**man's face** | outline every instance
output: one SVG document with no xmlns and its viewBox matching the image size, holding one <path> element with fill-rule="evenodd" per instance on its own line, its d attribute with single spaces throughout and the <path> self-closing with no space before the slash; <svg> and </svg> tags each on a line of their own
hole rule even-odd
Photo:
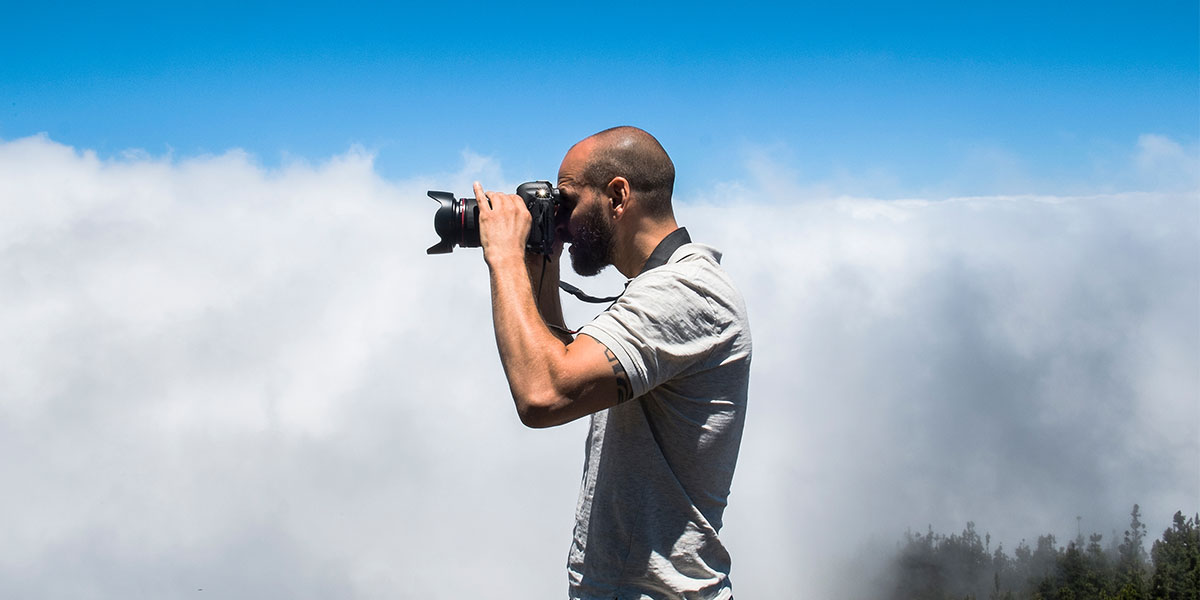
<svg viewBox="0 0 1200 600">
<path fill-rule="evenodd" d="M 601 195 L 592 190 L 585 190 L 591 197 L 584 201 L 578 203 L 570 218 L 569 233 L 571 244 L 569 251 L 573 268 L 580 276 L 594 276 L 612 263 L 614 240 L 613 226 L 604 209 Z"/>
<path fill-rule="evenodd" d="M 559 234 L 569 243 L 572 266 L 577 273 L 583 276 L 595 275 L 612 263 L 614 243 L 614 226 L 605 209 L 607 203 L 600 191 L 583 184 L 581 180 L 582 172 L 591 149 L 590 140 L 585 140 L 571 149 L 563 160 L 559 173 L 558 184 L 564 203 L 563 209 L 570 210 L 569 222 L 559 227 Z"/>
</svg>

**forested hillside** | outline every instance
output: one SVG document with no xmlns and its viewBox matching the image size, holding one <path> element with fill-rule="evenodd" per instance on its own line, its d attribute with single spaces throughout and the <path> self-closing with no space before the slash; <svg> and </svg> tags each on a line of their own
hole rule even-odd
<svg viewBox="0 0 1200 600">
<path fill-rule="evenodd" d="M 1101 534 L 1081 535 L 1061 546 L 1053 535 L 1040 536 L 1032 546 L 1022 541 L 1009 555 L 1001 545 L 992 552 L 989 534 L 981 538 L 971 522 L 961 534 L 942 535 L 931 531 L 907 535 L 884 578 L 892 600 L 1032 600 L 1137 599 L 1200 600 L 1200 514 L 1185 518 L 1182 512 L 1175 513 L 1172 526 L 1146 551 L 1146 533 L 1138 505 L 1134 505 L 1129 527 L 1119 539 L 1105 540 Z"/>
</svg>

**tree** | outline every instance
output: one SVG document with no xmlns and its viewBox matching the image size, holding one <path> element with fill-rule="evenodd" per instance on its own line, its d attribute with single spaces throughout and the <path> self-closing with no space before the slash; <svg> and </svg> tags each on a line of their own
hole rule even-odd
<svg viewBox="0 0 1200 600">
<path fill-rule="evenodd" d="M 1058 569 L 1060 585 L 1059 597 L 1064 600 L 1068 598 L 1095 598 L 1099 596 L 1099 590 L 1093 586 L 1093 578 L 1084 554 L 1076 543 L 1072 542 L 1060 556 Z"/>
<path fill-rule="evenodd" d="M 1174 515 L 1173 526 L 1165 531 L 1148 555 L 1144 547 L 1145 527 L 1140 518 L 1140 507 L 1134 504 L 1129 528 L 1121 539 L 1114 531 L 1112 546 L 1102 547 L 1103 536 L 1096 533 L 1085 539 L 1080 533 L 1065 548 L 1057 547 L 1053 535 L 1039 536 L 1033 548 L 1023 540 L 1017 545 L 1012 558 L 1005 554 L 1002 543 L 989 557 L 990 536 L 980 537 L 972 521 L 961 534 L 946 536 L 935 533 L 931 527 L 926 534 L 907 534 L 907 543 L 900 546 L 890 569 L 890 598 L 894 600 L 1178 600 L 1200 600 L 1200 514 L 1186 519 L 1180 511 Z"/>
<path fill-rule="evenodd" d="M 1145 579 L 1147 562 L 1146 552 L 1143 543 L 1145 535 L 1145 526 L 1140 520 L 1140 506 L 1135 504 L 1131 512 L 1131 518 L 1130 529 L 1125 531 L 1124 540 L 1118 548 L 1119 555 L 1118 578 L 1120 589 L 1118 598 L 1144 598 L 1146 591 Z"/>
<path fill-rule="evenodd" d="M 897 600 L 939 600 L 944 597 L 944 579 L 943 568 L 938 560 L 936 543 L 938 538 L 930 527 L 927 535 L 907 533 L 907 542 L 901 550 L 894 566 L 896 582 L 891 597 Z"/>
<path fill-rule="evenodd" d="M 1086 555 L 1089 577 L 1089 586 L 1096 591 L 1096 597 L 1103 597 L 1110 594 L 1113 590 L 1113 579 L 1108 557 L 1101 545 L 1103 534 L 1093 533 L 1089 538 Z"/>
<path fill-rule="evenodd" d="M 1119 548 L 1120 555 L 1124 566 L 1134 565 L 1138 567 L 1144 567 L 1146 560 L 1146 553 L 1144 548 L 1145 526 L 1140 520 L 1140 505 L 1135 504 L 1131 512 L 1131 518 L 1130 529 L 1125 531 L 1124 541 Z"/>
<path fill-rule="evenodd" d="M 1200 515 L 1185 520 L 1181 510 L 1174 515 L 1172 528 L 1165 530 L 1161 540 L 1155 541 L 1151 553 L 1154 566 L 1154 573 L 1151 583 L 1151 598 L 1167 600 L 1200 600 L 1200 530 L 1197 526 Z"/>
</svg>

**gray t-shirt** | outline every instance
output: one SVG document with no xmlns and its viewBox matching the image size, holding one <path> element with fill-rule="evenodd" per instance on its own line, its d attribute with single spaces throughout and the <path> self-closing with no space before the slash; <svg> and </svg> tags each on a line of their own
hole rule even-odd
<svg viewBox="0 0 1200 600">
<path fill-rule="evenodd" d="M 719 264 L 721 253 L 708 246 L 691 243 L 679 247 L 665 264 L 637 275 L 614 305 L 580 330 L 612 350 L 629 376 L 635 399 L 592 415 L 573 542 L 568 561 L 570 598 L 583 600 L 642 599 L 731 599 L 730 556 L 718 537 L 734 471 L 744 422 L 752 345 L 743 299 Z"/>
</svg>

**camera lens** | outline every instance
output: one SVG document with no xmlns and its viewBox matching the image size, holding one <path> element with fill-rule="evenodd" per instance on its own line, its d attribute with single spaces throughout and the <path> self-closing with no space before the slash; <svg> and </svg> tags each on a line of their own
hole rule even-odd
<svg viewBox="0 0 1200 600">
<path fill-rule="evenodd" d="M 440 204 L 434 216 L 434 229 L 440 239 L 439 243 L 427 249 L 427 254 L 443 254 L 452 252 L 454 246 L 469 247 L 481 247 L 478 202 L 473 198 L 457 198 L 449 192 L 429 191 L 428 196 Z M 526 241 L 526 249 L 549 256 L 553 251 L 557 228 L 566 226 L 571 209 L 560 210 L 560 192 L 548 180 L 522 183 L 517 189 L 517 195 L 523 199 L 532 219 L 531 229 Z"/>
<path fill-rule="evenodd" d="M 440 204 L 434 217 L 434 229 L 440 239 L 438 243 L 428 249 L 426 254 L 437 254 L 450 253 L 455 245 L 466 247 L 477 247 L 481 246 L 478 224 L 478 205 L 476 200 L 471 198 L 457 199 L 449 192 L 429 191 L 428 195 Z"/>
</svg>

